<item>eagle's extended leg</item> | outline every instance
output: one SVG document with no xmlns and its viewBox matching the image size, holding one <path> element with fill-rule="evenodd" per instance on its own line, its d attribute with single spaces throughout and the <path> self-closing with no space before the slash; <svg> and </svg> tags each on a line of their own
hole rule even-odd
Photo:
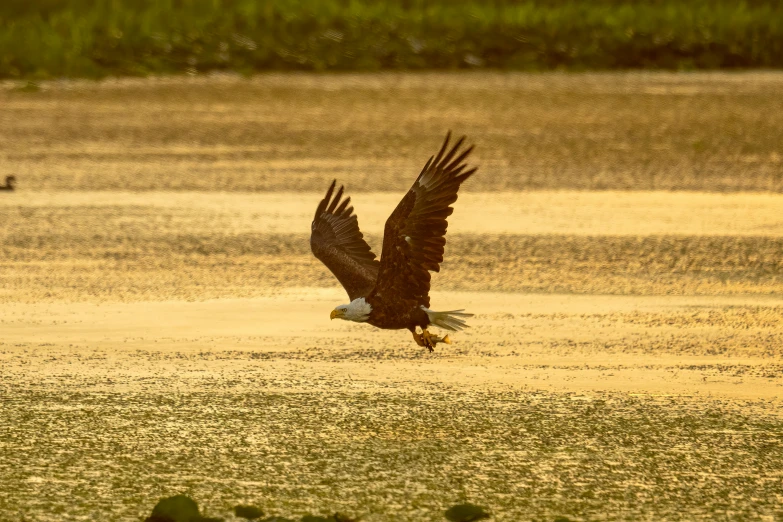
<svg viewBox="0 0 783 522">
<path fill-rule="evenodd" d="M 421 337 L 422 337 L 424 344 L 430 352 L 433 352 L 437 341 L 426 329 L 422 329 Z"/>
<path fill-rule="evenodd" d="M 416 343 L 420 346 L 424 347 L 426 346 L 424 340 L 423 340 L 421 335 L 419 334 L 414 330 L 411 332 Z"/>
</svg>

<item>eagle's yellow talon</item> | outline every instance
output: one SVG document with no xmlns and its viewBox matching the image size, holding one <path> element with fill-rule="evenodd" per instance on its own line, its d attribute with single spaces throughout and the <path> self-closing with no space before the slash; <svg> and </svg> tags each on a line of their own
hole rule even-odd
<svg viewBox="0 0 783 522">
<path fill-rule="evenodd" d="M 426 346 L 430 352 L 433 352 L 436 342 L 432 335 L 425 329 L 423 329 L 421 336 L 423 339 Z"/>
</svg>

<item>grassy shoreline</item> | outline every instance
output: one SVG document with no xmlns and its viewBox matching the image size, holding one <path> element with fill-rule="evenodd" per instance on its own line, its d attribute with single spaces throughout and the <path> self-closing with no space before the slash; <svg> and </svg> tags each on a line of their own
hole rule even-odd
<svg viewBox="0 0 783 522">
<path fill-rule="evenodd" d="M 567 70 L 649 68 L 656 69 L 783 68 L 783 5 L 763 2 L 725 2 L 721 0 L 658 1 L 640 4 L 603 0 L 582 3 L 569 0 L 544 4 L 533 1 L 505 2 L 411 2 L 388 5 L 368 0 L 289 1 L 225 0 L 174 0 L 134 2 L 127 0 L 77 0 L 45 3 L 34 8 L 15 0 L 0 7 L 0 50 L 0 78 L 103 77 L 109 75 L 137 75 L 231 70 L 246 73 L 271 70 L 348 71 L 487 68 L 506 70 Z"/>
</svg>

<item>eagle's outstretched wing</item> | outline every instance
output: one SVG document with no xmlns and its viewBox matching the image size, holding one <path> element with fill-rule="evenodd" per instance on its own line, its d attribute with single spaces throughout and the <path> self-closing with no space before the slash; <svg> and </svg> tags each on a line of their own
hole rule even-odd
<svg viewBox="0 0 783 522">
<path fill-rule="evenodd" d="M 346 290 L 351 300 L 368 295 L 375 285 L 379 267 L 379 263 L 369 245 L 365 242 L 359 229 L 357 216 L 353 214 L 353 207 L 349 206 L 350 200 L 349 196 L 341 202 L 343 191 L 342 185 L 333 197 L 336 179 L 329 188 L 324 198 L 318 205 L 312 225 L 310 243 L 313 254 L 327 266 Z"/>
<path fill-rule="evenodd" d="M 448 217 L 454 211 L 450 205 L 456 201 L 459 186 L 475 172 L 476 168 L 466 170 L 467 165 L 464 161 L 473 148 L 472 146 L 457 154 L 464 140 L 463 136 L 447 153 L 450 137 L 449 132 L 441 149 L 435 157 L 431 157 L 409 191 L 403 198 L 386 222 L 380 264 L 380 270 L 374 294 L 387 300 L 394 299 L 416 300 L 419 305 L 429 306 L 430 271 L 438 272 L 443 258 Z"/>
</svg>

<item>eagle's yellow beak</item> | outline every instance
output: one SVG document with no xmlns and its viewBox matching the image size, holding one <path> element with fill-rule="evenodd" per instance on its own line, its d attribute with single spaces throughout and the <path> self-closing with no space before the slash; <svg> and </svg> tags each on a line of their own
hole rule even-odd
<svg viewBox="0 0 783 522">
<path fill-rule="evenodd" d="M 344 314 L 345 313 L 341 310 L 335 309 L 330 314 L 330 319 L 334 320 L 333 319 L 342 317 Z"/>
</svg>

